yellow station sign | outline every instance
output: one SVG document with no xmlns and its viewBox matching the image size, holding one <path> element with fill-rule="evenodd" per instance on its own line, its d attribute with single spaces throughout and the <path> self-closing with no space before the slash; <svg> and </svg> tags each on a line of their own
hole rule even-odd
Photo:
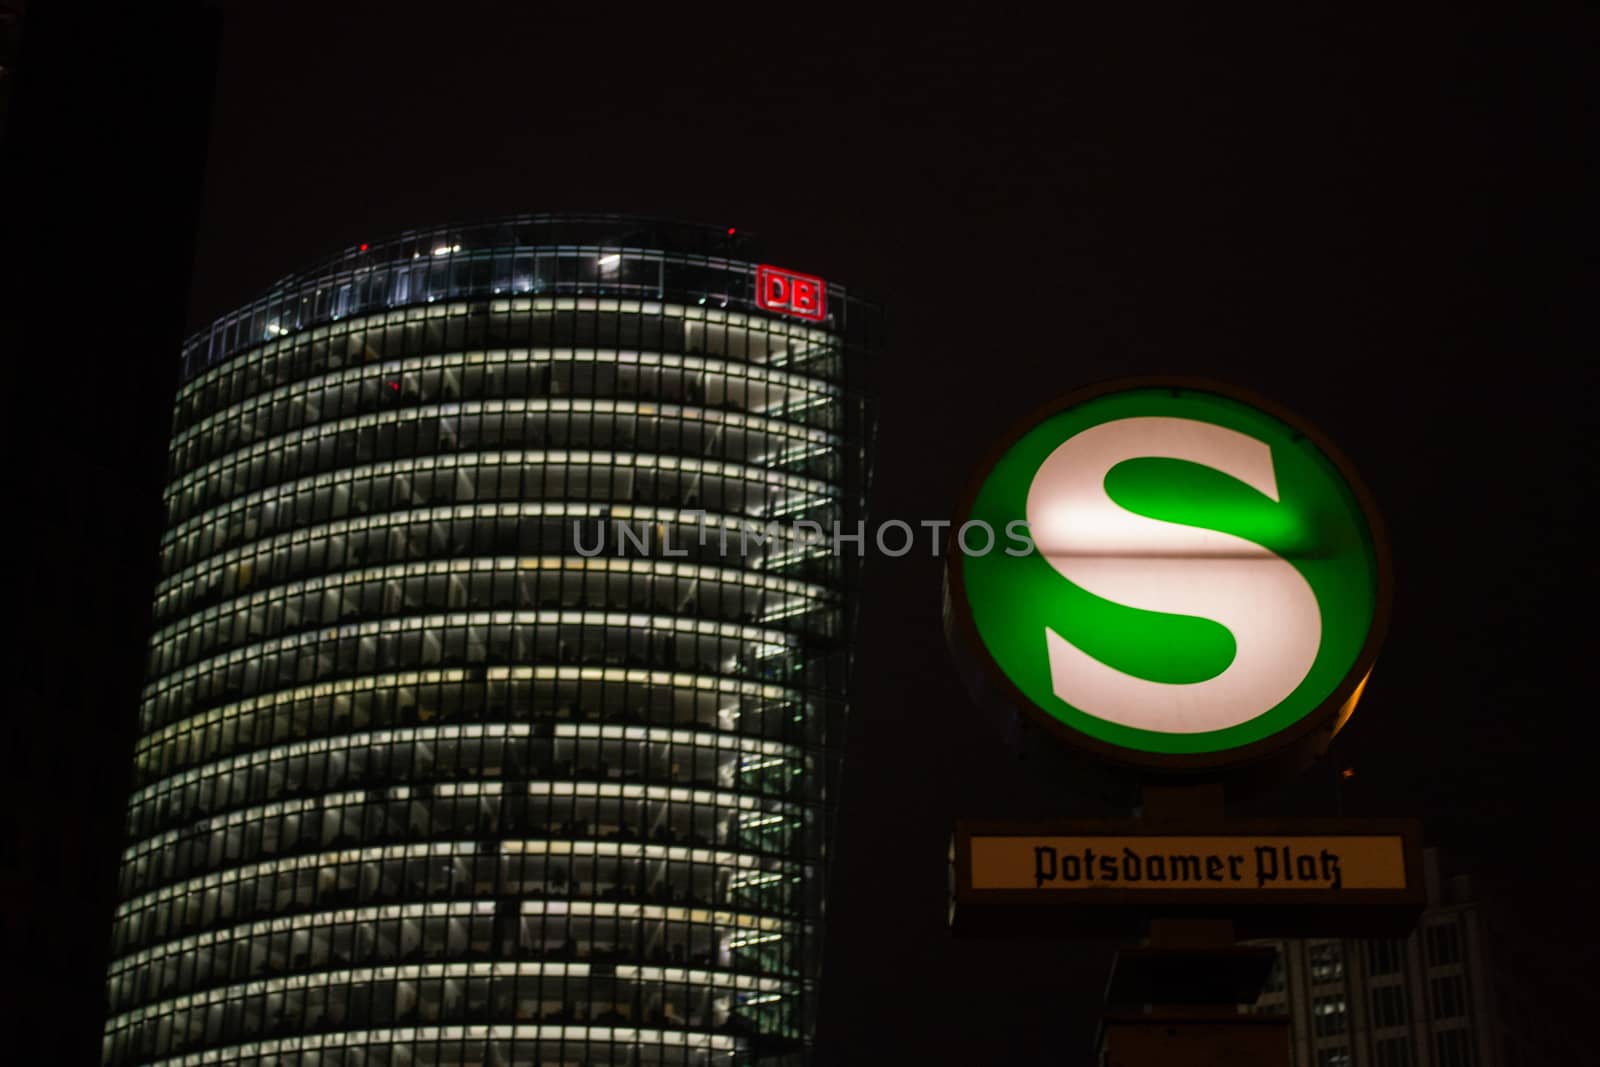
<svg viewBox="0 0 1600 1067">
<path fill-rule="evenodd" d="M 970 845 L 970 887 L 975 890 L 1118 891 L 1229 890 L 1289 892 L 1313 890 L 1405 890 L 1408 886 L 1405 842 L 1401 834 L 1349 835 L 1140 835 L 1114 836 L 973 836 Z"/>
<path fill-rule="evenodd" d="M 958 823 L 951 851 L 951 922 L 960 931 L 1111 934 L 1122 926 L 1156 917 L 1210 917 L 1231 919 L 1252 936 L 1316 936 L 1408 930 L 1425 901 L 1418 825 L 1412 820 L 1217 820 L 1194 824 L 1119 820 L 1039 823 Z"/>
</svg>

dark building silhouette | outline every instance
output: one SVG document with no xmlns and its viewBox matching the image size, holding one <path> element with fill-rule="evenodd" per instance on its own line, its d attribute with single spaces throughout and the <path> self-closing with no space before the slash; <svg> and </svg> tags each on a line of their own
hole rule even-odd
<svg viewBox="0 0 1600 1067">
<path fill-rule="evenodd" d="M 0 3 L 0 136 L 3 136 L 6 118 L 9 112 L 11 94 L 15 78 L 15 70 L 20 47 L 22 25 L 25 14 L 25 6 L 18 0 L 6 0 Z"/>
<path fill-rule="evenodd" d="M 221 21 L 205 4 L 93 5 L 34 1 L 0 4 L 0 351 L 4 355 L 10 489 L 14 509 L 12 595 L 30 617 L 12 630 L 6 709 L 0 741 L 9 761 L 0 788 L 0 905 L 6 936 L 0 1005 L 15 1018 L 7 1028 L 7 1058 L 19 1062 L 92 1063 L 98 1055 L 114 877 L 132 743 L 160 533 L 159 503 L 171 400 L 179 375 L 174 353 L 182 343 Z"/>
</svg>

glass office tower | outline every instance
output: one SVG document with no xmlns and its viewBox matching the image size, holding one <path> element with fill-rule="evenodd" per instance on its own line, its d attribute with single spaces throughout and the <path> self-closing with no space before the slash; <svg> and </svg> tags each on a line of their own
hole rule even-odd
<svg viewBox="0 0 1600 1067">
<path fill-rule="evenodd" d="M 863 510 L 868 424 L 857 379 L 879 338 L 877 310 L 831 285 L 820 318 L 758 308 L 755 262 L 736 233 L 608 216 L 531 216 L 376 240 L 313 266 L 189 341 L 175 410 L 162 562 L 108 986 L 106 1064 L 388 1065 L 719 1065 L 801 1063 L 812 1031 L 837 740 L 847 703 L 858 557 L 810 541 L 794 522 L 853 528 Z"/>
</svg>

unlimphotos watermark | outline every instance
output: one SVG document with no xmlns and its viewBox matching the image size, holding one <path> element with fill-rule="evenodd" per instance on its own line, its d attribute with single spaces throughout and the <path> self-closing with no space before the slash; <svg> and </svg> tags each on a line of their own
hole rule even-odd
<svg viewBox="0 0 1600 1067">
<path fill-rule="evenodd" d="M 904 557 L 924 544 L 932 557 L 944 552 L 943 541 L 953 533 L 953 543 L 964 556 L 985 556 L 998 550 L 1012 557 L 1028 556 L 1036 550 L 1026 520 L 1010 520 L 1000 532 L 984 520 L 971 520 L 953 529 L 950 520 L 919 520 L 916 524 L 899 519 L 886 520 L 869 529 L 865 519 L 850 525 L 833 522 L 827 527 L 813 520 L 779 521 L 707 516 L 705 511 L 684 511 L 658 520 L 615 518 L 603 514 L 594 518 L 572 520 L 576 553 L 587 558 L 605 554 L 686 557 L 691 543 L 702 549 L 714 543 L 724 556 L 733 548 L 742 556 L 763 548 L 780 557 L 793 553 L 802 556 L 866 554 L 869 546 L 888 557 Z"/>
</svg>

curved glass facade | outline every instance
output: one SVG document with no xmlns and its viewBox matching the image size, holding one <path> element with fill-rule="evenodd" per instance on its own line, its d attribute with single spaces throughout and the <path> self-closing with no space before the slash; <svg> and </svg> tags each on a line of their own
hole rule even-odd
<svg viewBox="0 0 1600 1067">
<path fill-rule="evenodd" d="M 189 341 L 173 429 L 162 562 L 108 986 L 106 1064 L 443 1065 L 801 1063 L 812 1027 L 837 737 L 847 704 L 857 558 L 794 535 L 794 521 L 853 527 L 862 515 L 868 424 L 856 378 L 879 339 L 877 310 L 831 285 L 821 322 L 781 316 L 754 306 L 756 263 L 724 232 L 610 217 L 537 216 L 405 235 L 346 252 L 294 277 Z"/>
</svg>

